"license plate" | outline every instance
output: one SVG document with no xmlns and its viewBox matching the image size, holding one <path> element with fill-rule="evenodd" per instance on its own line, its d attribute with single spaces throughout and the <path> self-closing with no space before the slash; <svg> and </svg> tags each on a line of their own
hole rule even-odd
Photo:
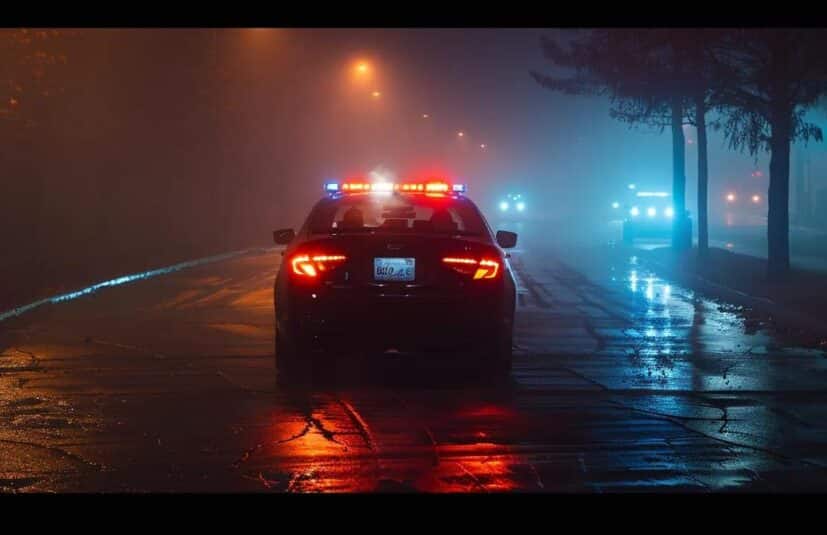
<svg viewBox="0 0 827 535">
<path fill-rule="evenodd" d="M 378 281 L 415 281 L 415 258 L 374 258 L 374 279 Z"/>
</svg>

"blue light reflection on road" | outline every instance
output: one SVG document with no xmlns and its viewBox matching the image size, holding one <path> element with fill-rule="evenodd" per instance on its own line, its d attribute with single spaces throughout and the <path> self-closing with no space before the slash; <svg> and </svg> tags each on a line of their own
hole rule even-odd
<svg viewBox="0 0 827 535">
<path fill-rule="evenodd" d="M 19 316 L 38 307 L 48 304 L 57 304 L 73 300 L 93 293 L 103 288 L 112 287 L 171 273 L 196 266 L 217 262 L 254 253 L 266 253 L 277 248 L 254 248 L 230 252 L 203 258 L 188 261 L 156 269 L 127 275 L 104 281 L 95 284 L 75 291 L 46 298 L 0 313 L 0 321 Z"/>
</svg>

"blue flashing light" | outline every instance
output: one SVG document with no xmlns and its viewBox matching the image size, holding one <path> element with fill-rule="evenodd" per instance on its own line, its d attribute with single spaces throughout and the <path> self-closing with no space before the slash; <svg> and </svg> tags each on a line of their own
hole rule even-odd
<svg viewBox="0 0 827 535">
<path fill-rule="evenodd" d="M 324 184 L 324 190 L 328 192 L 335 192 L 339 190 L 339 184 L 336 182 L 328 182 Z"/>
</svg>

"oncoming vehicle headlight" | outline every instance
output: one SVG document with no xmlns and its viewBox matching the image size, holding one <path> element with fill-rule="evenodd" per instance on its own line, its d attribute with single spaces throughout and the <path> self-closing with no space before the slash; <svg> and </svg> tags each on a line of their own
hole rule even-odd
<svg viewBox="0 0 827 535">
<path fill-rule="evenodd" d="M 650 217 L 655 217 L 657 213 L 657 211 L 655 207 L 649 207 L 647 210 L 647 215 Z"/>
<path fill-rule="evenodd" d="M 640 211 L 638 207 L 637 206 L 630 208 L 630 215 L 634 217 L 638 216 L 640 213 Z"/>
<path fill-rule="evenodd" d="M 668 218 L 670 218 L 674 216 L 674 211 L 672 207 L 667 207 L 664 212 L 664 215 Z"/>
<path fill-rule="evenodd" d="M 509 206 L 508 202 L 504 201 L 502 201 L 499 205 L 500 212 L 501 211 L 507 211 L 509 207 Z"/>
<path fill-rule="evenodd" d="M 522 202 L 518 202 L 516 205 L 516 209 L 519 211 L 524 211 L 525 207 L 525 204 Z"/>
</svg>

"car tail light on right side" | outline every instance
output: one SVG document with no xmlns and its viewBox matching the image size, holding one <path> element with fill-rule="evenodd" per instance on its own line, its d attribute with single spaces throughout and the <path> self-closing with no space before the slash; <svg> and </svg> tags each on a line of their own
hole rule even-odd
<svg viewBox="0 0 827 535">
<path fill-rule="evenodd" d="M 501 262 L 497 259 L 489 255 L 476 256 L 466 255 L 458 255 L 456 256 L 447 256 L 442 258 L 442 263 L 460 274 L 467 276 L 473 280 L 488 280 L 498 278 L 501 271 Z"/>
</svg>

